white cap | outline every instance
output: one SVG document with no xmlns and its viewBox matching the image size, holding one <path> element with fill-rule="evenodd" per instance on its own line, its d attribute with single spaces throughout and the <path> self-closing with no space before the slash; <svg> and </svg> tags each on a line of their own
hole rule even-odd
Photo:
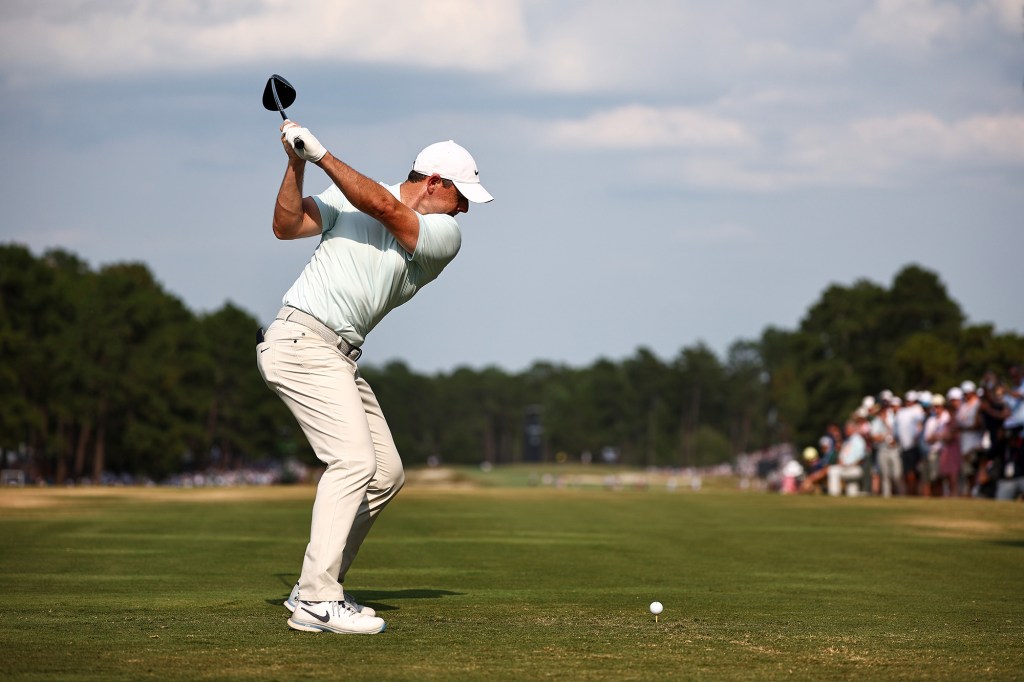
<svg viewBox="0 0 1024 682">
<path fill-rule="evenodd" d="M 875 397 L 868 395 L 870 396 L 865 396 L 862 400 L 861 407 L 868 410 L 874 407 L 876 403 Z"/>
<path fill-rule="evenodd" d="M 803 467 L 796 460 L 789 460 L 784 466 L 782 470 L 782 475 L 789 477 L 798 477 L 804 473 Z"/>
<path fill-rule="evenodd" d="M 922 391 L 918 393 L 918 402 L 919 402 L 927 406 L 931 404 L 933 396 L 931 392 L 927 391 Z"/>
<path fill-rule="evenodd" d="M 960 386 L 961 390 L 965 393 L 975 393 L 977 389 L 976 384 L 972 381 L 966 380 Z"/>
<path fill-rule="evenodd" d="M 475 161 L 468 151 L 453 141 L 433 143 L 421 151 L 415 159 L 412 170 L 427 176 L 436 174 L 445 179 L 451 180 L 467 200 L 476 203 L 487 203 L 494 199 L 480 184 L 479 172 Z"/>
<path fill-rule="evenodd" d="M 916 402 L 918 399 L 918 395 L 917 391 L 913 390 L 908 390 L 905 394 L 905 401 L 909 403 L 910 402 Z"/>
<path fill-rule="evenodd" d="M 963 391 L 958 387 L 951 387 L 947 392 L 946 396 L 947 400 L 963 400 Z"/>
</svg>

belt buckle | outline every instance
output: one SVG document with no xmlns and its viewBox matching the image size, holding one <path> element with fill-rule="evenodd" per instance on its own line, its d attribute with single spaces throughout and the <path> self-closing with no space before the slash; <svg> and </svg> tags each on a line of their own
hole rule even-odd
<svg viewBox="0 0 1024 682">
<path fill-rule="evenodd" d="M 351 359 L 355 362 L 361 357 L 362 353 L 361 347 L 356 347 L 352 345 L 346 340 L 342 338 L 339 343 L 339 346 L 343 354 Z"/>
</svg>

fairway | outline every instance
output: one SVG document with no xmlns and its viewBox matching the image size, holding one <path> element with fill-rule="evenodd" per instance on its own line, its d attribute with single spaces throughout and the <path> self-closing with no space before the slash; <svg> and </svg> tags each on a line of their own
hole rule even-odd
<svg viewBox="0 0 1024 682">
<path fill-rule="evenodd" d="M 0 638 L 4 654 L 0 678 L 7 680 L 251 679 L 256 680 L 635 679 L 784 680 L 881 679 L 1021 679 L 1024 674 L 1024 506 L 971 500 L 792 497 L 724 490 L 558 490 L 551 488 L 408 487 L 380 519 L 345 585 L 388 622 L 386 632 L 370 637 L 291 632 L 281 603 L 296 578 L 305 544 L 314 489 L 291 487 L 196 490 L 148 489 L 0 489 Z M 657 624 L 647 606 L 656 599 L 666 607 Z"/>
</svg>

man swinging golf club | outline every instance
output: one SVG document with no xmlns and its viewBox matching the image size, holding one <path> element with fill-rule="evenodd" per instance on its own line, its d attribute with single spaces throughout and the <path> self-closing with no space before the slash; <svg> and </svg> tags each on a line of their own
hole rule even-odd
<svg viewBox="0 0 1024 682">
<path fill-rule="evenodd" d="M 389 186 L 371 180 L 332 155 L 307 129 L 287 119 L 281 127 L 287 166 L 274 211 L 273 229 L 277 239 L 292 239 L 320 235 L 320 241 L 305 268 L 283 298 L 283 306 L 257 346 L 257 363 L 264 380 L 288 406 L 326 470 L 318 483 L 309 538 L 299 580 L 285 604 L 292 612 L 287 624 L 295 630 L 371 634 L 383 631 L 386 623 L 369 608 L 360 606 L 343 587 L 345 576 L 376 517 L 398 492 L 404 481 L 403 463 L 371 386 L 360 376 L 357 365 L 365 337 L 388 312 L 405 302 L 438 276 L 460 249 L 461 235 L 455 217 L 469 209 L 469 202 L 486 203 L 493 197 L 482 187 L 474 158 L 454 141 L 438 142 L 420 151 L 405 182 Z M 305 163 L 316 163 L 334 184 L 316 197 L 302 196 Z"/>
</svg>

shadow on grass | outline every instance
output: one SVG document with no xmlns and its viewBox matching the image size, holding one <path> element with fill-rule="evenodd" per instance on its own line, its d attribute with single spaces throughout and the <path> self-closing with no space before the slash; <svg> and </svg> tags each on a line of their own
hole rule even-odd
<svg viewBox="0 0 1024 682">
<path fill-rule="evenodd" d="M 418 599 L 438 599 L 448 596 L 461 596 L 465 594 L 448 590 L 417 588 L 396 590 L 359 590 L 356 596 L 360 603 L 371 607 L 378 612 L 397 610 L 401 607 L 379 602 L 389 602 L 393 600 Z M 287 593 L 277 597 L 266 599 L 266 603 L 275 606 L 281 606 L 284 600 L 288 597 Z M 275 574 L 289 589 L 294 584 L 288 574 Z"/>
<path fill-rule="evenodd" d="M 1024 539 L 1020 540 L 994 540 L 990 542 L 993 544 L 1008 547 L 1024 548 Z"/>
<path fill-rule="evenodd" d="M 400 607 L 385 603 L 394 600 L 417 599 L 438 599 L 448 596 L 461 596 L 465 593 L 436 589 L 412 588 L 399 590 L 360 590 L 357 595 L 358 602 L 373 607 L 377 612 L 381 612 L 400 609 Z"/>
</svg>

